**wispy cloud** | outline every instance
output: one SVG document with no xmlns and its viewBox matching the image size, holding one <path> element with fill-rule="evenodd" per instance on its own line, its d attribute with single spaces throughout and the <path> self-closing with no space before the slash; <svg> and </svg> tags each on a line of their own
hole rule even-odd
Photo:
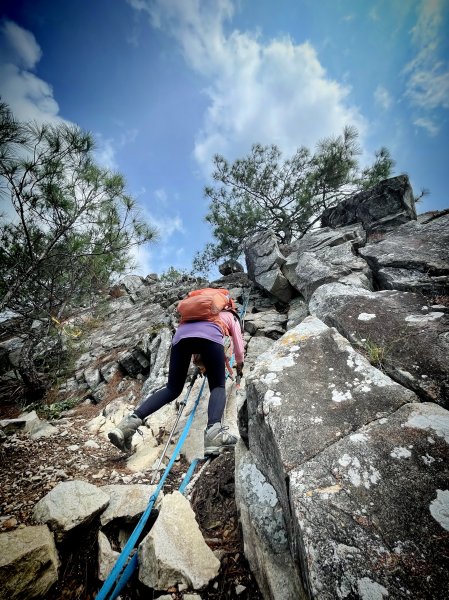
<svg viewBox="0 0 449 600">
<path fill-rule="evenodd" d="M 374 97 L 376 104 L 380 106 L 382 109 L 387 110 L 392 104 L 392 99 L 391 95 L 387 89 L 383 85 L 378 85 L 374 93 Z"/>
<path fill-rule="evenodd" d="M 377 7 L 372 7 L 369 11 L 368 15 L 371 20 L 376 22 L 380 20 Z"/>
<path fill-rule="evenodd" d="M 345 124 L 355 124 L 363 133 L 365 122 L 358 109 L 349 102 L 350 88 L 330 78 L 321 64 L 314 48 L 310 43 L 296 44 L 288 37 L 276 38 L 264 43 L 257 33 L 230 30 L 229 22 L 234 12 L 234 4 L 229 0 L 199 3 L 195 0 L 128 0 L 131 6 L 148 14 L 152 25 L 162 29 L 174 37 L 182 50 L 186 63 L 208 81 L 205 93 L 210 101 L 195 142 L 194 155 L 205 174 L 210 174 L 211 160 L 214 153 L 221 153 L 231 159 L 247 153 L 252 143 L 276 143 L 288 154 L 301 145 L 313 146 L 322 137 L 341 132 Z"/>
<path fill-rule="evenodd" d="M 439 132 L 439 126 L 429 118 L 418 118 L 414 121 L 414 125 L 415 125 L 426 130 L 427 133 L 432 137 L 436 136 Z"/>
<path fill-rule="evenodd" d="M 160 204 L 165 206 L 167 203 L 168 198 L 166 190 L 162 188 L 161 188 L 154 190 L 154 196 L 158 202 Z"/>
<path fill-rule="evenodd" d="M 419 9 L 417 22 L 411 31 L 412 42 L 417 50 L 416 57 L 405 66 L 404 73 L 408 76 L 406 95 L 414 106 L 428 111 L 439 108 L 449 108 L 449 70 L 448 65 L 440 56 L 442 14 L 444 0 L 422 0 Z"/>
<path fill-rule="evenodd" d="M 95 156 L 96 160 L 104 167 L 113 171 L 118 169 L 118 164 L 116 156 L 119 151 L 136 139 L 138 132 L 136 129 L 129 129 L 121 132 L 117 138 L 105 138 L 101 133 L 97 132 L 95 136 L 96 143 Z"/>
</svg>

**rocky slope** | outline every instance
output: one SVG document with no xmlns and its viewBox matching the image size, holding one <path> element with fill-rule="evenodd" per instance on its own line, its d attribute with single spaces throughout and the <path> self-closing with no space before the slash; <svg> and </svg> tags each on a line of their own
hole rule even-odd
<svg viewBox="0 0 449 600">
<path fill-rule="evenodd" d="M 449 214 L 416 215 L 412 191 L 405 176 L 387 181 L 324 215 L 323 225 L 287 247 L 279 247 L 270 231 L 249 239 L 246 255 L 248 277 L 229 264 L 230 274 L 212 285 L 229 288 L 240 306 L 250 294 L 245 324 L 246 383 L 240 390 L 229 380 L 225 421 L 241 438 L 235 452 L 235 506 L 234 497 L 233 453 L 199 466 L 195 487 L 187 493 L 196 512 L 196 522 L 187 504 L 175 492 L 190 462 L 203 456 L 202 437 L 207 402 L 201 400 L 189 435 L 156 510 L 162 515 L 139 548 L 139 571 L 125 597 L 143 597 L 151 588 L 153 597 L 196 598 L 322 598 L 443 598 L 448 585 L 449 515 L 449 316 Z M 74 327 L 85 331 L 81 340 L 70 341 L 79 351 L 72 378 L 59 388 L 60 398 L 77 398 L 81 404 L 52 422 L 53 430 L 31 417 L 2 425 L 6 438 L 2 446 L 2 473 L 7 484 L 2 487 L 0 544 L 6 557 L 10 548 L 30 548 L 31 529 L 36 532 L 32 556 L 39 555 L 49 567 L 37 577 L 29 552 L 15 552 L 15 563 L 0 563 L 0 577 L 6 586 L 12 568 L 23 571 L 30 564 L 29 578 L 22 577 L 21 594 L 68 594 L 69 580 L 82 587 L 69 598 L 95 595 L 152 491 L 150 482 L 164 443 L 177 415 L 176 406 L 167 407 L 150 417 L 133 440 L 134 454 L 122 458 L 106 439 L 107 432 L 146 395 L 165 383 L 176 302 L 190 289 L 207 283 L 188 279 L 171 286 L 150 276 L 128 278 L 97 306 L 96 315 L 85 313 L 64 326 L 69 339 Z M 73 540 L 85 539 L 89 566 L 73 559 Z M 178 545 L 166 545 L 178 517 L 182 535 Z M 185 425 L 201 381 L 196 383 L 177 432 Z M 18 344 L 9 339 L 2 345 L 13 363 Z M 238 528 L 242 527 L 245 556 L 256 579 L 255 583 L 244 559 Z M 67 579 L 70 563 L 78 565 L 78 578 Z M 87 495 L 96 500 L 91 508 L 85 509 Z M 59 508 L 56 516 L 50 512 L 50 504 Z M 76 488 L 60 486 L 76 481 Z"/>
</svg>

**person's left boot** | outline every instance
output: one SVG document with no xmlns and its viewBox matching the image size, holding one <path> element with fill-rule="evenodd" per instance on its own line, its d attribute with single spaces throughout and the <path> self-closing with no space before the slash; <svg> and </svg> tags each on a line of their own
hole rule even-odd
<svg viewBox="0 0 449 600">
<path fill-rule="evenodd" d="M 133 435 L 135 434 L 139 426 L 141 426 L 143 422 L 136 414 L 130 414 L 122 419 L 122 420 L 117 426 L 108 433 L 108 437 L 112 444 L 124 452 L 130 452 L 132 448 L 131 444 Z"/>
</svg>

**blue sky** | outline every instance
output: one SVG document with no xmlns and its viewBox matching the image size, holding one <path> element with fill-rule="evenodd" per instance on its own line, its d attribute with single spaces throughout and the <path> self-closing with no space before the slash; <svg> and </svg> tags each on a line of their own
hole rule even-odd
<svg viewBox="0 0 449 600">
<path fill-rule="evenodd" d="M 407 172 L 417 195 L 423 187 L 432 192 L 418 207 L 419 212 L 447 208 L 449 80 L 449 6 L 447 0 L 199 0 L 99 0 L 93 1 L 3 0 L 0 16 L 0 94 L 19 119 L 73 122 L 96 135 L 98 161 L 123 173 L 145 216 L 158 226 L 161 232 L 160 242 L 138 251 L 139 273 L 164 272 L 169 266 L 190 269 L 193 255 L 211 239 L 210 227 L 203 220 L 208 208 L 202 190 L 210 181 L 212 155 L 219 152 L 230 160 L 246 155 L 254 142 L 278 144 L 287 156 L 302 144 L 312 148 L 320 138 L 340 133 L 347 123 L 359 128 L 363 162 L 369 162 L 375 149 L 386 144 L 396 161 L 395 174 Z"/>
</svg>

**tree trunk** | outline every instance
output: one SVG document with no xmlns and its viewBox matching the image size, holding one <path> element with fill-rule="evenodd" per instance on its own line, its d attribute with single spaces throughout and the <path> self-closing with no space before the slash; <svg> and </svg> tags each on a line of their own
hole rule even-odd
<svg viewBox="0 0 449 600">
<path fill-rule="evenodd" d="M 50 386 L 48 381 L 44 374 L 38 372 L 34 360 L 34 351 L 37 341 L 32 337 L 26 340 L 21 350 L 18 369 L 20 375 L 26 387 L 26 396 L 29 401 L 40 401 Z"/>
</svg>

